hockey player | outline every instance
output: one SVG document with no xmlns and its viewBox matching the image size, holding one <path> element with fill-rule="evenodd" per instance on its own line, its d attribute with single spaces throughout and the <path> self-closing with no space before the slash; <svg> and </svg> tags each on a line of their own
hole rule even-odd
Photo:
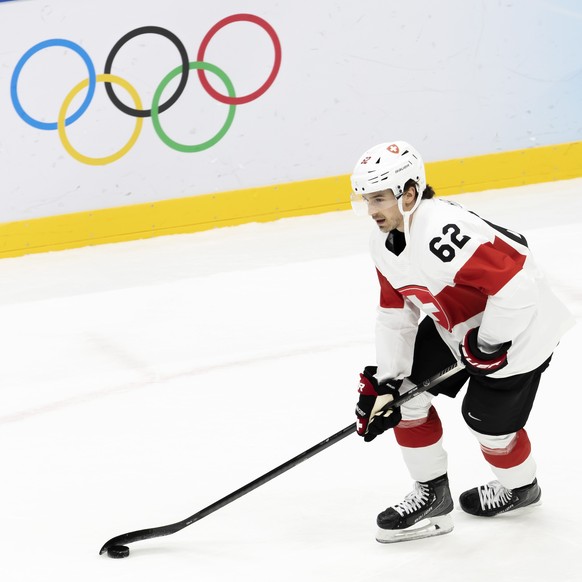
<svg viewBox="0 0 582 582">
<path fill-rule="evenodd" d="M 536 466 L 525 427 L 543 373 L 561 336 L 574 322 L 570 314 L 550 290 L 534 262 L 524 236 L 491 223 L 450 200 L 434 198 L 435 191 L 426 183 L 424 164 L 418 152 L 404 141 L 379 144 L 362 154 L 352 174 L 352 206 L 370 215 L 377 225 L 371 237 L 371 252 L 380 284 L 380 299 L 376 327 L 376 366 L 367 366 L 360 376 L 358 403 L 356 409 L 358 434 L 368 441 L 392 427 L 415 487 L 403 500 L 377 515 L 378 542 L 402 541 L 449 533 L 453 528 L 452 515 L 453 506 L 447 474 L 447 456 L 442 443 L 443 428 L 432 399 L 439 394 L 454 397 L 469 380 L 461 411 L 496 479 L 460 494 L 460 508 L 476 516 L 489 517 L 533 505 L 540 500 L 541 491 L 536 478 Z M 395 397 L 456 362 L 463 363 L 451 377 L 393 411 L 381 412 Z"/>
</svg>

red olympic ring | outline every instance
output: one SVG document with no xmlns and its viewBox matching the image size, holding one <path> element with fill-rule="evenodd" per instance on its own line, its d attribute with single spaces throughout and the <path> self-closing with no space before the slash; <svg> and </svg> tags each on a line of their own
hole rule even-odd
<svg viewBox="0 0 582 582">
<path fill-rule="evenodd" d="M 273 27 L 267 22 L 256 15 L 240 13 L 242 14 L 235 14 L 225 18 L 217 23 L 207 32 L 200 45 L 197 56 L 197 61 L 203 62 L 206 50 L 210 41 L 217 32 L 225 26 L 234 22 L 246 21 L 256 24 L 265 30 L 271 39 L 275 50 L 275 58 L 272 71 L 266 81 L 255 91 L 247 95 L 236 97 L 232 97 L 224 95 L 216 91 L 210 84 L 207 79 L 205 70 L 199 68 L 197 71 L 201 84 L 209 95 L 219 102 L 230 105 L 238 105 L 247 103 L 256 99 L 266 92 L 274 81 L 278 73 L 281 63 L 281 58 L 282 54 L 280 41 Z"/>
</svg>

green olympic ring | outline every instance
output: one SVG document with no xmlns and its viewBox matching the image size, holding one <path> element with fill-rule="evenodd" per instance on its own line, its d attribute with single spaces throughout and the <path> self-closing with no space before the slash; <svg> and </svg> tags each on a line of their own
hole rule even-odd
<svg viewBox="0 0 582 582">
<path fill-rule="evenodd" d="M 163 91 L 171 80 L 183 72 L 182 66 L 178 66 L 165 76 L 159 85 L 154 94 L 152 103 L 151 114 L 153 126 L 157 134 L 164 143 L 170 147 L 178 151 L 188 153 L 199 152 L 210 148 L 223 138 L 232 124 L 235 115 L 236 105 L 230 104 L 226 120 L 222 127 L 213 137 L 202 143 L 193 145 L 187 145 L 181 144 L 171 139 L 165 132 L 161 126 L 159 118 L 159 104 Z M 209 63 L 195 61 L 189 63 L 189 70 L 195 69 L 208 71 L 217 75 L 223 82 L 230 98 L 235 98 L 235 89 L 229 77 L 217 66 Z"/>
</svg>

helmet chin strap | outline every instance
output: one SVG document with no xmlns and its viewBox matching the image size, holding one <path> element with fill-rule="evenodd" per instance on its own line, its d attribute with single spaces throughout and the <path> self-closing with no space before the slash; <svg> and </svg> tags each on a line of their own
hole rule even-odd
<svg viewBox="0 0 582 582">
<path fill-rule="evenodd" d="M 410 232 L 410 222 L 412 213 L 417 209 L 420 204 L 422 200 L 421 195 L 417 195 L 415 203 L 411 209 L 407 211 L 404 210 L 403 205 L 403 196 L 402 194 L 398 201 L 398 207 L 400 212 L 403 216 L 404 231 L 405 239 L 407 245 L 409 244 Z"/>
</svg>

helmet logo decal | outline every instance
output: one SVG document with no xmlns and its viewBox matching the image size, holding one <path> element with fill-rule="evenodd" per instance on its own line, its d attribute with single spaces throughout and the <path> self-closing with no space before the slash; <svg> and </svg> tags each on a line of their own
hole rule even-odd
<svg viewBox="0 0 582 582">
<path fill-rule="evenodd" d="M 387 150 L 391 152 L 391 153 L 398 154 L 400 150 L 399 151 L 399 147 L 396 144 L 392 144 L 387 147 Z"/>
</svg>

